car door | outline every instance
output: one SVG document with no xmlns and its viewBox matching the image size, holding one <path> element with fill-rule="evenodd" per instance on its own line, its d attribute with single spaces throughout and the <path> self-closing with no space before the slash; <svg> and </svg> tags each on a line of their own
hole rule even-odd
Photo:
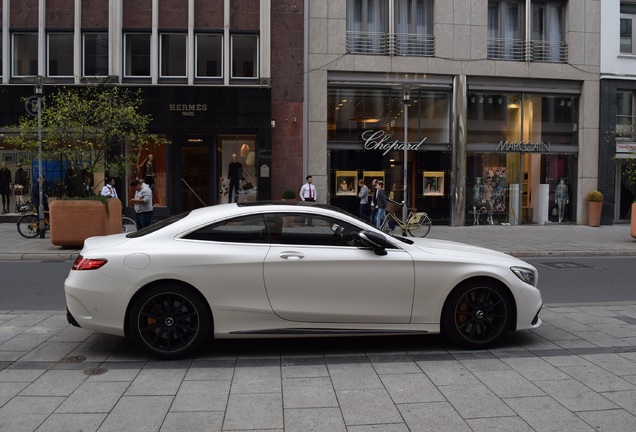
<svg viewBox="0 0 636 432">
<path fill-rule="evenodd" d="M 399 248 L 389 248 L 384 256 L 376 255 L 371 249 L 361 246 L 355 239 L 355 235 L 361 228 L 332 217 L 295 213 L 267 215 L 268 225 L 274 228 L 270 230 L 272 244 L 265 259 L 264 268 L 265 287 L 272 309 L 281 318 L 292 321 L 335 323 L 405 323 L 410 322 L 414 285 L 414 264 L 410 254 Z"/>
<path fill-rule="evenodd" d="M 270 247 L 264 217 L 260 214 L 235 217 L 200 227 L 181 237 L 173 253 L 177 255 L 182 262 L 183 273 L 182 278 L 201 290 L 217 309 L 265 313 L 272 313 L 265 291 L 263 280 L 263 262 Z"/>
</svg>

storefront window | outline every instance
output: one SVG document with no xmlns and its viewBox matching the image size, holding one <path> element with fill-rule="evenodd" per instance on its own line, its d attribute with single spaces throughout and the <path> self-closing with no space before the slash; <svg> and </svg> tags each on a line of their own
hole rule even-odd
<svg viewBox="0 0 636 432">
<path fill-rule="evenodd" d="M 548 96 L 525 94 L 505 94 L 469 93 L 467 109 L 468 127 L 468 143 L 524 142 L 567 145 L 578 145 L 577 125 L 576 120 L 578 116 L 578 99 L 571 96 Z"/>
<path fill-rule="evenodd" d="M 257 197 L 256 153 L 256 136 L 252 135 L 236 136 L 219 136 L 219 145 L 221 152 L 218 158 L 220 166 L 217 168 L 221 176 L 220 181 L 220 190 L 217 201 L 218 203 L 239 202 L 256 201 Z"/>
<path fill-rule="evenodd" d="M 357 179 L 364 179 L 369 188 L 373 179 L 383 180 L 388 196 L 397 201 L 404 200 L 404 156 L 405 124 L 404 113 L 408 110 L 407 135 L 408 146 L 406 167 L 408 184 L 406 201 L 408 205 L 434 213 L 432 217 L 440 219 L 448 219 L 450 204 L 450 154 L 447 149 L 450 138 L 450 93 L 423 89 L 411 90 L 408 106 L 404 103 L 402 90 L 394 88 L 333 88 L 328 91 L 328 132 L 330 151 L 330 203 L 358 215 Z"/>
<path fill-rule="evenodd" d="M 165 207 L 169 204 L 167 202 L 168 190 L 167 192 L 168 184 L 166 176 L 166 151 L 165 146 L 158 145 L 153 143 L 147 143 L 140 151 L 138 155 L 137 170 L 135 178 L 142 180 L 149 185 L 153 193 L 153 205 L 156 207 Z M 132 178 L 125 185 L 127 188 Z"/>
<path fill-rule="evenodd" d="M 467 140 L 468 144 L 465 218 L 466 224 L 511 224 L 557 222 L 571 222 L 576 174 L 576 158 L 578 139 L 578 98 L 568 95 L 543 95 L 523 93 L 475 93 L 468 93 L 467 114 Z M 562 196 L 568 195 L 566 199 L 557 198 L 557 189 Z"/>
</svg>

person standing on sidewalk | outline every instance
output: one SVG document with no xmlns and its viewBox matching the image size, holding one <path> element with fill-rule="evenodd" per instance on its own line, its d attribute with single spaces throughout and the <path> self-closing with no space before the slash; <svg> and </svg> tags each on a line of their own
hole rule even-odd
<svg viewBox="0 0 636 432">
<path fill-rule="evenodd" d="M 117 192 L 115 188 L 115 178 L 111 176 L 110 176 L 106 178 L 105 186 L 102 188 L 101 195 L 107 197 L 114 198 L 118 198 Z"/>
<path fill-rule="evenodd" d="M 137 180 L 133 180 L 130 184 L 131 187 L 135 189 L 135 196 L 130 201 L 134 206 L 136 217 L 136 226 L 138 230 L 150 225 L 152 222 L 153 207 L 152 200 L 152 191 L 148 185 Z"/>
<path fill-rule="evenodd" d="M 309 202 L 316 202 L 316 189 L 314 184 L 313 186 L 313 178 L 310 174 L 306 178 L 306 182 L 301 188 L 300 192 L 300 196 L 301 200 Z"/>
</svg>

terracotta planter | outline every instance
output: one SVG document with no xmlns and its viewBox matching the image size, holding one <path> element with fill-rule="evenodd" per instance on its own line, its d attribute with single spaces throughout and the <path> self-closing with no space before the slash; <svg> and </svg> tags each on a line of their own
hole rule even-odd
<svg viewBox="0 0 636 432">
<path fill-rule="evenodd" d="M 588 225 L 591 227 L 600 227 L 601 214 L 603 203 L 604 202 L 588 201 L 589 218 Z"/>
<path fill-rule="evenodd" d="M 53 245 L 65 247 L 82 247 L 85 240 L 90 237 L 113 234 L 122 232 L 121 217 L 121 202 L 117 199 L 108 199 L 108 213 L 102 202 L 95 200 L 58 200 L 51 202 L 49 206 L 51 227 L 50 238 Z"/>
<path fill-rule="evenodd" d="M 632 203 L 631 212 L 631 227 L 630 233 L 633 238 L 636 238 L 636 201 Z"/>
</svg>

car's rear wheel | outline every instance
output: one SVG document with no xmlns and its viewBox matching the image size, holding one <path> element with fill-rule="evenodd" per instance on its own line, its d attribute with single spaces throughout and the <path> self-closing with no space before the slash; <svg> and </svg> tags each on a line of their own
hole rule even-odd
<svg viewBox="0 0 636 432">
<path fill-rule="evenodd" d="M 462 347 L 470 349 L 485 349 L 497 341 L 507 331 L 512 314 L 512 307 L 509 293 L 502 287 L 494 283 L 481 281 L 462 285 L 451 293 L 444 307 L 442 318 L 442 330 L 452 342 Z"/>
<path fill-rule="evenodd" d="M 192 289 L 184 286 L 167 284 L 163 284 L 151 288 L 137 298 L 131 310 L 129 318 L 129 328 L 134 341 L 151 354 L 164 359 L 172 359 L 182 357 L 195 352 L 206 339 L 211 327 L 211 319 L 208 308 L 199 294 Z"/>
</svg>

